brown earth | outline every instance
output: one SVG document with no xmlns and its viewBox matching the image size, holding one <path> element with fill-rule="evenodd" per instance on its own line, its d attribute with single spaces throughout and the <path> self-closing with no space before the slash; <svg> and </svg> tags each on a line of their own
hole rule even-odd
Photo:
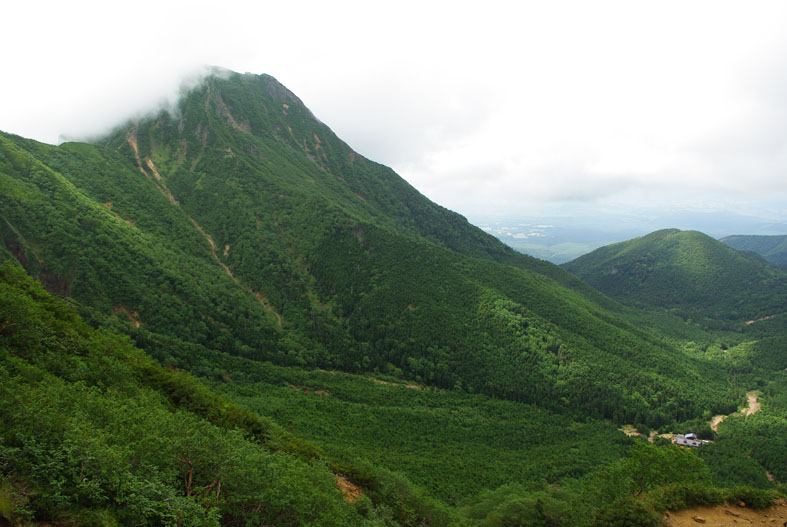
<svg viewBox="0 0 787 527">
<path fill-rule="evenodd" d="M 336 474 L 337 485 L 342 492 L 345 500 L 349 502 L 354 502 L 363 496 L 362 490 L 358 486 L 354 484 L 341 474 Z"/>
<path fill-rule="evenodd" d="M 721 423 L 723 421 L 729 416 L 726 415 L 717 415 L 713 416 L 709 423 L 712 430 L 717 431 L 718 427 Z"/>
<path fill-rule="evenodd" d="M 629 437 L 639 436 L 641 435 L 639 431 L 632 425 L 628 424 L 630 425 L 625 425 L 618 429 L 621 431 Z"/>
<path fill-rule="evenodd" d="M 663 523 L 669 527 L 695 527 L 702 525 L 717 527 L 773 526 L 783 527 L 787 525 L 787 502 L 780 500 L 771 509 L 757 510 L 736 505 L 726 505 L 711 507 L 699 507 L 676 512 L 670 512 L 665 515 Z"/>
<path fill-rule="evenodd" d="M 753 320 L 749 320 L 744 323 L 747 325 L 751 325 L 757 322 L 761 321 L 768 320 L 774 317 L 776 315 L 770 315 L 757 319 Z"/>
<path fill-rule="evenodd" d="M 747 394 L 747 406 L 740 411 L 740 415 L 745 417 L 758 412 L 761 408 L 756 391 L 749 391 Z M 717 431 L 719 424 L 726 419 L 728 415 L 715 415 L 709 423 L 711 427 L 714 431 Z M 735 413 L 730 415 L 736 415 Z"/>
<path fill-rule="evenodd" d="M 757 391 L 749 391 L 747 393 L 748 407 L 742 410 L 742 415 L 749 416 L 761 410 L 761 406 L 758 400 Z"/>
</svg>

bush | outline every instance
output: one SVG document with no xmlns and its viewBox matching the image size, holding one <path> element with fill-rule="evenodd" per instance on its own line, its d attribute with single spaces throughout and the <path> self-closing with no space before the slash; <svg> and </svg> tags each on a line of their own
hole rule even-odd
<svg viewBox="0 0 787 527">
<path fill-rule="evenodd" d="M 728 496 L 728 501 L 733 502 L 744 502 L 746 506 L 756 509 L 762 509 L 772 506 L 774 501 L 780 497 L 777 491 L 752 488 L 753 487 L 743 486 L 741 487 L 736 487 L 730 490 Z"/>
<path fill-rule="evenodd" d="M 702 484 L 685 484 L 679 483 L 661 487 L 648 495 L 648 500 L 654 509 L 660 511 L 669 510 L 674 511 L 689 508 L 696 506 L 713 505 L 724 503 L 726 499 L 725 493 L 720 489 Z"/>
<path fill-rule="evenodd" d="M 650 505 L 638 498 L 629 497 L 617 500 L 607 507 L 601 510 L 597 515 L 594 522 L 593 527 L 659 527 L 661 523 L 660 516 Z"/>
<path fill-rule="evenodd" d="M 30 497 L 33 495 L 33 491 L 25 483 L 10 476 L 7 476 L 0 479 L 0 524 L 3 524 L 2 518 L 14 524 L 32 519 L 33 512 L 29 506 Z"/>
</svg>

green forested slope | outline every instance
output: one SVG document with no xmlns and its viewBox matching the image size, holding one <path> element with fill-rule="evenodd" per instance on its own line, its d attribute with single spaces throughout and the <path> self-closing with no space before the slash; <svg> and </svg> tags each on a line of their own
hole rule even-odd
<svg viewBox="0 0 787 527">
<path fill-rule="evenodd" d="M 184 97 L 174 115 L 166 112 L 123 127 L 99 145 L 72 143 L 54 147 L 8 135 L 0 136 L 0 194 L 4 244 L 54 291 L 73 297 L 91 322 L 124 330 L 148 350 L 188 344 L 286 365 L 316 366 L 394 374 L 438 386 L 490 394 L 563 411 L 655 425 L 733 406 L 742 394 L 716 365 L 687 355 L 659 337 L 626 321 L 617 305 L 556 266 L 518 254 L 458 216 L 428 201 L 389 169 L 360 157 L 319 122 L 294 95 L 268 76 L 230 74 L 213 77 Z M 698 380 L 710 377 L 721 381 L 699 390 Z"/>
<path fill-rule="evenodd" d="M 769 266 L 759 259 L 737 251 L 700 232 L 669 229 L 655 232 L 643 237 L 603 247 L 562 266 L 605 293 L 631 305 L 665 308 L 686 317 L 702 319 L 728 321 L 727 327 L 742 327 L 744 322 L 774 315 L 783 316 L 787 302 L 787 274 Z"/>
<path fill-rule="evenodd" d="M 377 525 L 373 508 L 365 512 L 343 499 L 332 473 L 318 456 L 272 423 L 215 396 L 193 379 L 164 369 L 119 336 L 94 331 L 83 323 L 68 305 L 49 296 L 21 270 L 6 263 L 0 269 L 0 507 L 0 518 L 19 525 L 52 523 L 58 525 L 230 525 L 251 523 L 285 525 Z"/>
<path fill-rule="evenodd" d="M 774 264 L 787 266 L 787 235 L 775 235 L 771 236 L 761 235 L 732 235 L 720 239 L 721 242 L 739 251 L 747 251 L 757 253 L 770 263 Z"/>
<path fill-rule="evenodd" d="M 5 246 L 26 268 L 52 291 L 78 301 L 100 318 L 113 317 L 131 324 L 143 323 L 152 330 L 205 345 L 239 353 L 251 353 L 250 348 L 242 348 L 243 342 L 258 342 L 261 348 L 275 348 L 278 340 L 273 317 L 250 295 L 241 289 L 211 261 L 209 247 L 187 218 L 170 205 L 164 196 L 147 188 L 139 190 L 138 173 L 117 157 L 88 145 L 62 150 L 28 141 L 21 142 L 31 147 L 50 150 L 54 156 L 69 160 L 62 173 L 54 171 L 32 154 L 18 147 L 7 137 L 0 137 L 0 223 L 0 230 Z M 98 182 L 108 180 L 127 196 L 138 196 L 134 210 L 121 206 L 119 213 L 111 200 L 98 202 L 76 186 L 87 172 Z"/>
<path fill-rule="evenodd" d="M 157 526 L 266 525 L 437 525 L 497 526 L 517 524 L 567 526 L 604 525 L 604 517 L 628 514 L 621 501 L 647 491 L 648 518 L 663 508 L 729 499 L 767 505 L 775 496 L 748 488 L 726 491 L 711 488 L 708 468 L 693 452 L 633 442 L 602 421 L 578 423 L 546 411 L 476 395 L 376 383 L 350 375 L 321 371 L 306 372 L 218 354 L 207 364 L 233 373 L 213 386 L 256 412 L 237 406 L 188 375 L 160 366 L 122 337 L 86 326 L 67 303 L 52 297 L 20 269 L 6 262 L 0 269 L 0 520 L 16 525 L 153 525 Z M 750 442 L 754 453 L 778 476 L 782 461 L 768 453 L 768 441 Z M 268 415 L 325 446 L 330 457 L 260 415 Z M 352 502 L 338 490 L 336 472 L 362 485 Z M 453 508 L 435 500 L 390 469 L 391 465 L 420 481 L 432 494 L 461 506 Z M 763 435 L 782 423 L 771 418 L 757 421 Z"/>
</svg>

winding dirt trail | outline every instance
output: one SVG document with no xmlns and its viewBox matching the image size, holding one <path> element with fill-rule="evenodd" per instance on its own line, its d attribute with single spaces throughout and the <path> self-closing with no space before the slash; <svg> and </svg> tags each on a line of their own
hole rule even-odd
<svg viewBox="0 0 787 527">
<path fill-rule="evenodd" d="M 717 431 L 720 424 L 728 417 L 740 414 L 745 417 L 755 414 L 761 410 L 761 405 L 758 399 L 757 391 L 752 391 L 747 392 L 747 406 L 739 412 L 727 415 L 716 415 L 708 422 L 713 431 Z"/>
<path fill-rule="evenodd" d="M 235 277 L 229 268 L 220 258 L 217 252 L 216 245 L 212 238 L 197 221 L 182 208 L 180 204 L 166 186 L 163 181 L 151 158 L 146 156 L 145 163 L 154 176 L 153 178 L 145 169 L 139 154 L 138 146 L 136 135 L 137 128 L 134 125 L 129 131 L 126 137 L 128 143 L 132 149 L 136 161 L 139 169 L 169 201 L 173 205 L 177 207 L 183 212 L 193 225 L 206 241 L 210 248 L 214 260 L 236 284 L 244 288 L 253 295 L 264 308 L 275 316 L 279 327 L 282 327 L 282 318 L 269 303 L 264 295 L 240 283 L 239 279 Z"/>
<path fill-rule="evenodd" d="M 747 325 L 751 325 L 758 322 L 768 320 L 773 318 L 777 315 L 769 315 L 757 319 L 751 320 L 746 321 L 745 324 Z"/>
</svg>

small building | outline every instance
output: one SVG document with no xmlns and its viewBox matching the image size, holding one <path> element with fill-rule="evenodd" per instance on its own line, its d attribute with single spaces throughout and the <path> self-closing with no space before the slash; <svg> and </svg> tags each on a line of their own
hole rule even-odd
<svg viewBox="0 0 787 527">
<path fill-rule="evenodd" d="M 688 446 L 693 447 L 698 447 L 706 444 L 710 442 L 706 440 L 701 440 L 697 438 L 696 434 L 692 433 L 684 434 L 676 434 L 673 438 L 673 442 L 678 445 Z"/>
</svg>

